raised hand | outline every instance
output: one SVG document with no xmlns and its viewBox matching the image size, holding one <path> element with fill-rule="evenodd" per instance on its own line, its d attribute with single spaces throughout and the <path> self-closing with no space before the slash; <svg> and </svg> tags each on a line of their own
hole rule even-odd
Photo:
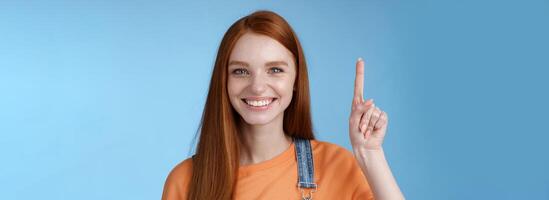
<svg viewBox="0 0 549 200">
<path fill-rule="evenodd" d="M 388 122 L 388 117 L 386 113 L 377 107 L 376 107 L 372 98 L 364 102 L 363 96 L 364 74 L 364 62 L 360 57 L 356 64 L 356 75 L 355 80 L 354 95 L 349 123 L 349 130 L 350 138 L 353 149 L 358 150 L 380 150 L 385 136 Z"/>
</svg>

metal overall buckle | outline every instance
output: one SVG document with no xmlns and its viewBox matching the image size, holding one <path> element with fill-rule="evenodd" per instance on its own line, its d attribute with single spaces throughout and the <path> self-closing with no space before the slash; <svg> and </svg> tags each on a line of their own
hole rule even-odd
<svg viewBox="0 0 549 200">
<path fill-rule="evenodd" d="M 313 198 L 313 193 L 317 191 L 317 186 L 315 183 L 313 188 L 305 188 L 299 187 L 299 183 L 298 186 L 298 187 L 301 192 L 302 196 L 302 200 L 312 200 Z"/>
</svg>

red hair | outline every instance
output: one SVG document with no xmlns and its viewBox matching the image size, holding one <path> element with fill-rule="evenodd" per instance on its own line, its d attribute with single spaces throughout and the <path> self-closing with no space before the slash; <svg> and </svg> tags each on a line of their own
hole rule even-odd
<svg viewBox="0 0 549 200">
<path fill-rule="evenodd" d="M 193 158 L 193 169 L 188 199 L 232 199 L 238 175 L 240 139 L 238 126 L 242 119 L 232 106 L 229 100 L 227 88 L 228 70 L 228 65 L 230 54 L 238 39 L 247 32 L 251 32 L 268 36 L 280 43 L 293 54 L 297 73 L 295 84 L 295 90 L 290 104 L 284 112 L 283 129 L 288 136 L 307 139 L 314 139 L 310 110 L 310 100 L 307 69 L 303 51 L 297 36 L 288 23 L 280 16 L 274 12 L 261 10 L 255 12 L 236 21 L 226 32 L 219 47 L 211 79 L 207 98 L 200 125 L 200 136 L 195 154 Z"/>
</svg>

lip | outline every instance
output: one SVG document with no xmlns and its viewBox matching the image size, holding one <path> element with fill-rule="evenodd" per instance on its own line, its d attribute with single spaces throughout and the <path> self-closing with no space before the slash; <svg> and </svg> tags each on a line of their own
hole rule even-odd
<svg viewBox="0 0 549 200">
<path fill-rule="evenodd" d="M 246 97 L 241 99 L 244 99 L 258 101 L 262 100 L 275 99 L 277 98 L 274 97 Z"/>
<path fill-rule="evenodd" d="M 241 99 L 246 108 L 252 111 L 265 111 L 270 109 L 275 101 L 279 99 L 278 98 L 270 97 L 249 97 L 247 98 L 243 98 Z M 272 99 L 271 103 L 270 103 L 267 105 L 259 107 L 248 105 L 250 104 L 246 103 L 246 99 L 251 100 L 257 100 L 255 101 L 261 100 L 265 100 Z"/>
</svg>

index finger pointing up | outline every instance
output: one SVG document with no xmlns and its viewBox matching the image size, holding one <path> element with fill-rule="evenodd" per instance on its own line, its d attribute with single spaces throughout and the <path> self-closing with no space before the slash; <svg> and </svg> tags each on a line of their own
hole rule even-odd
<svg viewBox="0 0 549 200">
<path fill-rule="evenodd" d="M 358 58 L 356 65 L 355 87 L 354 90 L 354 103 L 359 103 L 363 101 L 363 94 L 364 74 L 364 60 L 363 62 L 362 58 Z"/>
</svg>

